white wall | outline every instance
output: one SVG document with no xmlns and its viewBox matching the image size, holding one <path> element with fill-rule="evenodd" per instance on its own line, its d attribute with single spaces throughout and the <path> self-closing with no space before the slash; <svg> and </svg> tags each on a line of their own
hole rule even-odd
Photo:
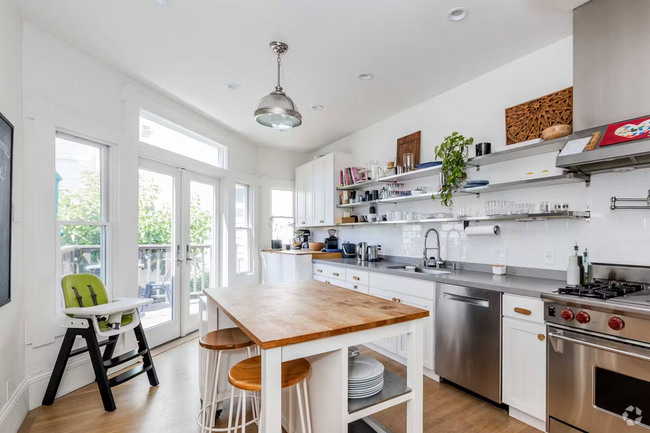
<svg viewBox="0 0 650 433">
<path fill-rule="evenodd" d="M 442 259 L 481 263 L 505 263 L 518 266 L 564 270 L 576 240 L 582 249 L 588 248 L 594 261 L 650 265 L 650 257 L 646 252 L 650 231 L 647 211 L 609 211 L 609 199 L 612 195 L 645 197 L 650 186 L 650 170 L 639 170 L 628 174 L 613 174 L 594 176 L 590 188 L 583 184 L 529 189 L 454 198 L 454 205 L 484 214 L 485 200 L 511 200 L 521 203 L 538 203 L 542 200 L 570 204 L 572 210 L 592 210 L 592 220 L 563 220 L 524 223 L 500 222 L 502 233 L 500 237 L 466 237 L 460 224 L 428 224 L 370 227 L 346 227 L 339 230 L 339 240 L 382 245 L 383 254 L 422 258 L 424 234 L 431 226 L 441 231 Z M 422 130 L 421 162 L 434 161 L 434 147 L 453 130 L 475 138 L 475 142 L 491 141 L 493 151 L 505 150 L 505 108 L 572 86 L 572 38 L 567 38 L 356 133 L 331 144 L 314 154 L 321 154 L 335 150 L 352 153 L 358 166 L 373 159 L 383 163 L 395 157 L 397 138 Z M 468 169 L 468 179 L 486 179 L 494 183 L 518 180 L 528 171 L 539 172 L 543 169 L 554 169 L 555 158 L 553 153 L 480 168 L 480 172 Z M 376 211 L 380 214 L 395 210 L 428 213 L 450 211 L 437 202 L 424 201 L 394 206 L 381 205 Z M 437 191 L 438 178 L 427 178 L 409 182 L 406 187 L 425 186 Z M 323 231 L 316 231 L 316 239 L 323 239 L 328 235 Z M 554 256 L 550 263 L 546 259 L 546 252 Z M 359 213 L 367 212 L 367 208 L 358 208 Z"/>
<path fill-rule="evenodd" d="M 0 431 L 16 431 L 27 411 L 27 399 L 24 390 L 26 385 L 24 362 L 24 301 L 23 260 L 23 225 L 15 222 L 12 234 L 11 302 L 0 309 Z M 15 207 L 22 208 L 23 198 L 22 84 L 22 63 L 21 40 L 22 25 L 20 17 L 9 0 L 0 0 L 0 67 L 0 111 L 14 126 L 15 130 L 13 156 L 13 202 Z"/>
<path fill-rule="evenodd" d="M 30 379 L 30 407 L 40 404 L 61 340 L 62 333 L 56 316 L 60 314 L 56 299 L 60 286 L 57 280 L 54 178 L 54 135 L 58 128 L 111 145 L 112 163 L 110 182 L 113 191 L 109 219 L 112 225 L 110 241 L 113 247 L 108 285 L 114 296 L 134 296 L 137 292 L 137 256 L 138 156 L 172 160 L 180 165 L 221 179 L 222 210 L 225 216 L 222 222 L 222 284 L 234 284 L 258 281 L 258 267 L 257 241 L 259 225 L 255 220 L 253 244 L 253 274 L 236 275 L 234 261 L 228 259 L 235 247 L 234 230 L 234 188 L 236 181 L 250 184 L 253 195 L 252 212 L 259 214 L 257 190 L 258 148 L 238 135 L 171 97 L 157 92 L 30 24 L 24 22 L 23 41 L 23 87 L 25 110 L 25 181 L 26 249 L 29 253 L 29 263 L 38 263 L 38 272 L 25 272 L 26 297 L 30 306 L 25 334 L 26 352 L 25 373 Z M 229 170 L 217 169 L 207 164 L 170 155 L 138 141 L 138 111 L 141 107 L 169 119 L 228 147 Z M 61 386 L 61 395 L 92 381 L 94 376 L 86 358 L 79 357 L 70 364 Z M 277 173 L 280 180 L 293 179 L 295 155 L 274 151 L 263 157 L 273 165 L 262 165 L 262 173 L 270 177 Z"/>
</svg>

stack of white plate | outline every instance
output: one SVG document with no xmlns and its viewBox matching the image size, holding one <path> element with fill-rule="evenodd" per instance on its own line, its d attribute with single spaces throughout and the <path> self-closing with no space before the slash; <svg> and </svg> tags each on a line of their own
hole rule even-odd
<svg viewBox="0 0 650 433">
<path fill-rule="evenodd" d="M 384 383 L 384 366 L 375 359 L 369 356 L 359 355 L 349 359 L 348 374 L 349 372 L 348 389 L 348 398 L 353 399 L 360 399 L 369 397 L 378 393 L 382 390 Z"/>
</svg>

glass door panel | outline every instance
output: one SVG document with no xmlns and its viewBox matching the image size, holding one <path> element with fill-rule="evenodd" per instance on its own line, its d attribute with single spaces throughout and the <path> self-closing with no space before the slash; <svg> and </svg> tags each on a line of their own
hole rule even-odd
<svg viewBox="0 0 650 433">
<path fill-rule="evenodd" d="M 139 296 L 154 299 L 153 303 L 141 309 L 141 320 L 151 342 L 151 346 L 155 346 L 180 336 L 180 319 L 178 315 L 177 260 L 180 256 L 179 231 L 179 196 L 177 192 L 180 185 L 179 169 L 150 161 L 141 159 L 141 167 L 139 171 L 139 211 L 138 286 Z"/>
</svg>

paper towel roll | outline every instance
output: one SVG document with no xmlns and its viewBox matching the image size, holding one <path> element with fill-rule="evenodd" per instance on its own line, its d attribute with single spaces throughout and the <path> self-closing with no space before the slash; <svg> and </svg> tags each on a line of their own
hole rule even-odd
<svg viewBox="0 0 650 433">
<path fill-rule="evenodd" d="M 486 235 L 491 236 L 495 236 L 500 234 L 500 228 L 497 224 L 493 226 L 477 226 L 469 227 L 465 228 L 465 234 L 468 236 Z"/>
</svg>

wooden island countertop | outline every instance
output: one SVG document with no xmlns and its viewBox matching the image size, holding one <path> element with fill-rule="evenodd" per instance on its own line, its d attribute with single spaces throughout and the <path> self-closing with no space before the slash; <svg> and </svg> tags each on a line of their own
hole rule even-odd
<svg viewBox="0 0 650 433">
<path fill-rule="evenodd" d="M 222 311 L 263 350 L 360 331 L 423 318 L 429 315 L 428 311 L 395 302 L 340 288 L 314 280 L 268 285 L 251 285 L 229 288 L 218 288 L 204 290 L 205 295 L 215 302 Z"/>
</svg>

